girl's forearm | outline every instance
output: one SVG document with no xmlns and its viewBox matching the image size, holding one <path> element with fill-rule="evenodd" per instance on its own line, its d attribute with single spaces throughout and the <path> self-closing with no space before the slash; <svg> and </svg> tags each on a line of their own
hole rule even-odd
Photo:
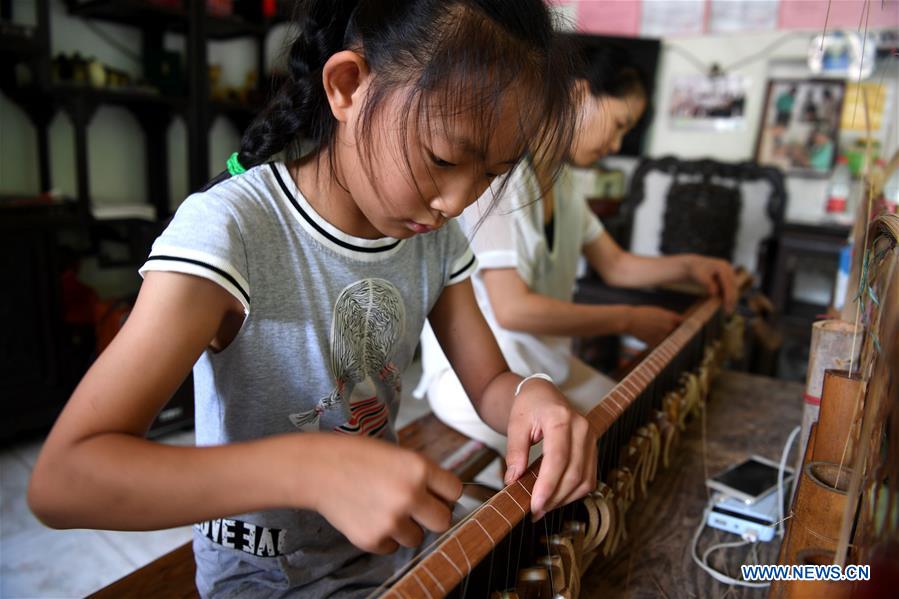
<svg viewBox="0 0 899 599">
<path fill-rule="evenodd" d="M 595 305 L 579 304 L 560 300 L 534 293 L 530 293 L 519 301 L 499 307 L 495 312 L 500 325 L 505 329 L 533 334 L 577 337 L 621 334 L 627 331 L 630 323 L 631 311 L 630 306 L 618 305 Z"/>
<path fill-rule="evenodd" d="M 510 371 L 505 371 L 493 379 L 487 386 L 478 401 L 474 401 L 474 407 L 483 421 L 496 431 L 504 435 L 507 433 L 509 416 L 514 398 L 514 392 L 522 377 Z"/>
<path fill-rule="evenodd" d="M 691 255 L 685 254 L 674 256 L 648 257 L 622 252 L 622 256 L 612 265 L 608 269 L 604 276 L 606 283 L 613 286 L 629 288 L 638 288 L 686 281 L 689 277 L 688 263 Z"/>
<path fill-rule="evenodd" d="M 315 480 L 316 454 L 321 443 L 318 435 L 283 435 L 252 442 L 202 448 L 167 446 L 123 433 L 105 433 L 88 438 L 55 454 L 42 454 L 35 468 L 29 490 L 29 505 L 43 522 L 54 528 L 92 528 L 126 530 L 146 530 L 168 528 L 245 512 L 283 507 L 314 507 L 316 485 L 302 485 L 295 482 Z"/>
</svg>

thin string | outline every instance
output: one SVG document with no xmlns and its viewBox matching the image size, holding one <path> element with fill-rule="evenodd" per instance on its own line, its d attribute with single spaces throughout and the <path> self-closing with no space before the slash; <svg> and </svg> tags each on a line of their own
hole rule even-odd
<svg viewBox="0 0 899 599">
<path fill-rule="evenodd" d="M 369 597 L 373 597 L 391 585 L 417 565 L 436 547 L 448 538 L 453 538 L 459 546 L 465 559 L 469 574 L 465 579 L 463 590 L 463 597 L 467 592 L 467 588 L 473 568 L 458 538 L 454 534 L 472 519 L 490 540 L 495 549 L 497 542 L 476 517 L 487 505 L 496 512 L 510 525 L 510 532 L 515 530 L 510 521 L 494 506 L 486 503 L 465 516 L 456 524 L 417 554 L 399 570 L 372 593 Z M 620 453 L 622 435 L 626 435 L 640 417 L 636 410 L 642 405 L 633 406 L 634 398 L 628 398 L 626 394 L 623 406 L 609 395 L 600 403 L 603 404 L 608 400 L 620 410 L 620 414 L 616 414 L 608 405 L 603 406 L 612 416 L 618 416 L 611 425 L 617 430 L 607 432 L 600 440 L 608 440 L 610 432 L 617 442 L 613 444 L 611 448 Z M 550 544 L 550 524 L 545 514 L 543 518 L 546 536 L 547 554 L 551 556 L 552 552 Z M 565 519 L 565 506 L 558 510 L 554 510 L 549 515 L 553 520 L 552 526 L 555 531 L 557 519 Z M 639 384 L 634 382 L 633 378 L 629 376 L 621 383 L 628 382 L 629 386 L 620 388 L 619 391 L 626 390 L 630 394 L 634 394 L 630 387 L 640 388 Z M 516 571 L 520 565 L 523 542 L 526 531 L 522 525 L 521 538 L 516 565 Z M 488 589 L 492 582 L 494 555 L 494 551 L 490 550 L 490 557 Z M 702 414 L 703 418 L 704 468 L 707 474 L 707 465 L 705 461 L 705 412 L 703 408 Z M 458 565 L 451 561 L 442 549 L 437 551 L 460 573 Z M 523 491 L 530 497 L 531 493 L 520 480 L 516 481 Z M 552 592 L 555 596 L 554 581 L 552 575 L 552 567 L 549 571 Z M 608 464 L 610 452 L 605 452 L 601 459 L 603 463 Z M 427 592 L 427 588 L 423 586 L 417 574 L 413 571 L 413 576 L 421 587 Z M 675 351 L 671 359 L 666 359 L 662 356 L 667 365 L 680 354 Z M 440 583 L 429 570 L 428 574 L 434 579 L 436 584 L 446 593 Z M 508 537 L 510 543 L 508 565 L 511 566 L 511 548 L 512 536 Z M 509 494 L 515 504 L 526 513 L 525 509 Z M 691 336 L 690 341 L 695 342 L 688 345 L 695 345 L 696 338 Z M 573 513 L 573 506 L 568 506 Z M 645 391 L 650 388 L 647 383 Z M 656 380 L 652 378 L 651 383 Z"/>
<path fill-rule="evenodd" d="M 435 553 L 441 555 L 459 574 L 460 578 L 464 578 L 466 576 L 452 560 L 450 560 L 446 553 L 442 549 L 438 549 Z"/>
<path fill-rule="evenodd" d="M 784 522 L 785 522 L 790 519 L 795 515 L 792 512 L 787 516 L 769 526 L 773 527 L 771 528 L 775 528 L 777 527 Z"/>
<path fill-rule="evenodd" d="M 446 596 L 447 592 L 446 590 L 440 582 L 433 574 L 430 570 L 431 569 L 425 569 L 425 571 L 437 585 L 440 589 L 444 596 Z M 429 595 L 430 597 L 430 592 Z"/>
<path fill-rule="evenodd" d="M 521 529 L 520 538 L 518 545 L 518 549 L 516 563 L 515 571 L 516 575 L 520 570 L 521 562 L 521 556 L 522 548 L 524 544 L 525 530 L 526 526 L 523 520 L 520 529 Z"/>
<path fill-rule="evenodd" d="M 430 592 L 427 588 L 421 581 L 418 575 L 418 574 L 413 572 L 413 576 L 419 585 L 425 592 L 428 596 L 429 599 L 433 599 L 433 598 Z"/>
<path fill-rule="evenodd" d="M 858 92 L 853 108 L 853 115 L 852 122 L 854 123 L 860 96 L 865 108 L 865 126 L 868 139 L 866 153 L 866 171 L 870 174 L 870 152 L 872 140 L 870 125 L 869 109 L 867 95 L 861 85 L 862 66 L 864 61 L 864 53 L 867 41 L 868 21 L 870 10 L 870 0 L 866 0 L 862 13 L 865 17 L 865 31 L 863 40 L 862 53 L 857 86 Z M 866 217 L 864 223 L 864 242 L 863 246 L 864 256 L 863 265 L 867 263 L 868 224 L 871 219 L 871 213 L 873 201 L 873 186 L 868 186 Z M 855 325 L 849 359 L 850 369 L 850 375 L 852 370 L 861 309 L 861 300 L 857 297 Z M 862 270 L 859 283 L 859 292 L 863 289 L 865 282 L 865 269 Z M 861 19 L 858 27 L 861 28 Z"/>
<path fill-rule="evenodd" d="M 705 405 L 701 405 L 701 437 L 702 457 L 702 461 L 705 480 L 709 480 L 709 475 L 707 461 L 707 439 L 706 416 L 706 409 Z M 703 485 L 706 491 L 707 499 L 711 499 L 711 494 L 708 485 Z"/>
<path fill-rule="evenodd" d="M 470 579 L 470 575 L 473 570 L 472 566 L 465 550 L 458 538 L 459 537 L 453 537 L 459 547 L 460 552 L 465 559 L 468 571 L 469 574 L 465 576 L 463 585 L 463 589 L 462 598 L 465 599 L 467 594 L 468 586 Z"/>
<path fill-rule="evenodd" d="M 474 510 L 464 517 L 456 524 L 415 555 L 389 578 L 372 592 L 367 599 L 372 599 L 391 586 L 425 558 L 429 552 L 458 530 L 476 515 L 480 512 L 483 506 L 481 508 Z M 474 520 L 479 526 L 480 522 Z"/>
<path fill-rule="evenodd" d="M 867 110 L 867 100 L 866 95 L 861 87 L 861 82 L 864 62 L 864 58 L 867 39 L 868 25 L 868 19 L 870 12 L 870 0 L 866 0 L 862 10 L 861 17 L 864 17 L 865 28 L 862 46 L 862 49 L 859 66 L 858 83 L 857 82 L 859 93 L 864 97 L 866 112 Z M 853 108 L 852 124 L 854 123 L 858 105 L 858 96 Z M 871 142 L 870 137 L 870 125 L 866 117 L 866 126 L 868 138 L 868 146 Z M 861 19 L 860 17 L 859 30 L 861 29 Z M 866 159 L 866 163 L 870 162 Z"/>
<path fill-rule="evenodd" d="M 868 365 L 868 373 L 858 373 L 865 378 L 862 379 L 863 385 L 859 386 L 853 413 L 852 426 L 844 444 L 840 462 L 840 468 L 838 471 L 838 481 L 843 472 L 843 467 L 848 451 L 852 436 L 852 431 L 856 426 L 856 421 L 858 420 L 865 388 L 864 383 L 870 380 L 873 367 L 873 359 Z M 886 280 L 883 289 L 889 289 L 891 285 L 896 265 L 896 260 L 891 260 Z M 876 321 L 869 323 L 871 329 L 875 331 L 879 326 L 883 309 L 878 305 L 876 312 Z M 865 286 L 869 285 L 867 278 L 867 270 L 865 268 L 864 277 L 860 284 Z M 866 263 L 869 252 L 866 246 Z M 859 299 L 858 307 L 861 305 L 861 299 Z M 855 334 L 853 338 L 853 344 L 855 341 Z M 850 365 L 850 377 L 852 371 Z M 854 356 L 854 347 L 852 355 Z"/>
<path fill-rule="evenodd" d="M 550 548 L 549 535 L 549 531 L 547 521 L 545 515 L 543 519 L 544 523 L 544 529 L 546 534 L 545 538 L 547 547 L 547 555 L 550 556 L 550 564 L 548 568 L 549 577 L 551 592 L 551 596 L 555 598 L 556 594 L 554 584 L 554 580 L 552 568 L 552 563 L 551 558 L 552 554 Z"/>
</svg>

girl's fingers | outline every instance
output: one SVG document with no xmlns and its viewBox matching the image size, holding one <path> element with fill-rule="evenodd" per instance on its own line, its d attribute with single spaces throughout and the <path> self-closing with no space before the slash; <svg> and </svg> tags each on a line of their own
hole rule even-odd
<svg viewBox="0 0 899 599">
<path fill-rule="evenodd" d="M 420 525 L 434 532 L 441 533 L 447 530 L 451 524 L 452 514 L 450 506 L 433 495 L 427 494 L 415 507 L 411 514 L 412 518 Z"/>
<path fill-rule="evenodd" d="M 585 467 L 582 476 L 582 486 L 576 489 L 573 494 L 565 499 L 565 504 L 575 501 L 580 499 L 595 488 L 598 475 L 598 439 L 588 422 L 588 429 L 584 439 L 582 441 L 582 445 L 588 457 L 585 461 Z"/>
<path fill-rule="evenodd" d="M 543 425 L 544 453 L 537 479 L 535 483 L 531 504 L 531 509 L 536 521 L 547 511 L 546 506 L 560 484 L 571 452 L 571 440 L 570 423 L 565 416 L 554 418 Z"/>
<path fill-rule="evenodd" d="M 510 484 L 523 474 L 528 464 L 529 452 L 531 446 L 530 423 L 529 419 L 520 416 L 515 417 L 514 413 L 510 418 L 507 435 L 506 470 L 504 481 L 506 485 Z"/>
<path fill-rule="evenodd" d="M 546 506 L 545 511 L 549 511 L 565 504 L 574 499 L 583 486 L 585 469 L 591 458 L 590 448 L 586 444 L 586 437 L 589 430 L 585 420 L 579 418 L 571 425 L 571 453 L 569 457 L 567 466 L 559 484 Z"/>
<path fill-rule="evenodd" d="M 723 290 L 723 300 L 727 311 L 732 312 L 736 305 L 736 284 L 732 269 L 728 265 L 723 272 L 719 272 L 718 274 Z"/>
<path fill-rule="evenodd" d="M 393 539 L 386 539 L 372 546 L 364 547 L 359 547 L 369 553 L 373 553 L 379 555 L 385 555 L 394 553 L 399 547 L 398 543 Z"/>
<path fill-rule="evenodd" d="M 393 540 L 400 545 L 405 547 L 412 548 L 420 546 L 424 537 L 424 532 L 420 526 L 408 518 L 403 518 L 396 526 L 392 534 Z"/>
<path fill-rule="evenodd" d="M 434 464 L 431 464 L 428 471 L 426 484 L 428 489 L 433 495 L 446 501 L 453 503 L 458 500 L 462 493 L 463 487 L 461 480 L 451 472 Z"/>
</svg>

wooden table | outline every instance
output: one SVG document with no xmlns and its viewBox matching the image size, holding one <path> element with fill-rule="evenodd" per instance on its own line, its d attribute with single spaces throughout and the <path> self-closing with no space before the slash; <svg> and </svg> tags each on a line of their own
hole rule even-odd
<svg viewBox="0 0 899 599">
<path fill-rule="evenodd" d="M 690 556 L 691 541 L 707 501 L 702 445 L 702 422 L 698 419 L 689 424 L 681 439 L 670 468 L 660 471 L 650 487 L 649 496 L 631 506 L 627 519 L 628 542 L 612 560 L 595 563 L 583 576 L 582 598 L 718 597 L 766 597 L 767 591 L 725 585 L 714 580 L 694 563 Z M 755 453 L 778 462 L 784 444 L 792 428 L 800 423 L 803 390 L 803 384 L 726 371 L 717 380 L 707 409 L 706 432 L 706 464 L 708 472 L 712 474 Z M 739 574 L 739 565 L 752 562 L 753 556 L 748 546 L 716 552 L 711 559 L 712 565 L 734 576 Z M 772 542 L 757 545 L 756 564 L 776 563 L 780 543 L 776 537 Z M 706 529 L 699 540 L 699 552 L 715 543 L 738 540 L 736 536 L 722 531 Z"/>
</svg>

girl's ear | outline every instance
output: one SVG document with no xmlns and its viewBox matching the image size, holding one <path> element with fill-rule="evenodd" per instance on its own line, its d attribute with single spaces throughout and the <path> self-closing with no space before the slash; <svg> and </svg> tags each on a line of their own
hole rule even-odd
<svg viewBox="0 0 899 599">
<path fill-rule="evenodd" d="M 369 70 L 367 63 L 363 57 L 356 52 L 345 50 L 331 56 L 323 67 L 322 80 L 332 113 L 339 122 L 346 123 L 354 109 L 354 104 L 358 108 L 361 96 L 356 93 L 363 89 L 368 78 Z"/>
</svg>

